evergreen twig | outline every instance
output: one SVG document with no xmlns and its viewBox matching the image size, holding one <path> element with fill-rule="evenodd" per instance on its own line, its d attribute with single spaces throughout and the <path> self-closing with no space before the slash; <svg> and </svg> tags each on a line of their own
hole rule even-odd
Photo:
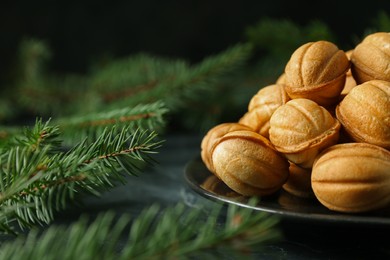
<svg viewBox="0 0 390 260">
<path fill-rule="evenodd" d="M 207 58 L 198 64 L 191 66 L 180 60 L 169 60 L 141 55 L 122 60 L 117 61 L 95 72 L 92 76 L 92 88 L 97 89 L 108 107 L 122 107 L 126 105 L 135 105 L 139 103 L 148 103 L 162 100 L 170 110 L 177 110 L 187 103 L 189 99 L 199 98 L 206 93 L 212 92 L 216 90 L 213 86 L 221 77 L 243 65 L 245 61 L 249 58 L 252 49 L 250 44 L 237 44 L 223 52 Z M 110 86 L 109 93 L 106 86 Z"/>
<path fill-rule="evenodd" d="M 63 259 L 179 259 L 213 259 L 227 255 L 231 257 L 250 258 L 251 249 L 256 248 L 257 252 L 268 243 L 277 241 L 282 237 L 277 227 L 278 218 L 267 213 L 262 213 L 246 208 L 240 208 L 234 205 L 228 205 L 226 218 L 220 205 L 216 204 L 214 209 L 205 216 L 203 209 L 189 209 L 180 203 L 162 210 L 157 205 L 153 205 L 144 210 L 133 222 L 130 217 L 125 214 L 118 217 L 111 211 L 100 213 L 92 223 L 86 215 L 69 227 L 51 225 L 41 236 L 37 230 L 32 231 L 25 237 L 20 237 L 16 241 L 7 243 L 0 247 L 0 259 L 58 259 L 59 255 Z M 257 202 L 253 198 L 250 203 Z"/>
<path fill-rule="evenodd" d="M 61 117 L 54 122 L 59 125 L 63 133 L 63 137 L 68 142 L 76 141 L 84 138 L 88 136 L 92 140 L 102 133 L 106 127 L 116 125 L 118 130 L 121 127 L 126 126 L 130 129 L 154 129 L 155 132 L 163 131 L 165 124 L 165 119 L 164 117 L 168 111 L 163 102 L 159 101 L 149 104 L 139 104 L 133 107 L 126 107 L 82 115 L 77 115 L 66 117 Z"/>
<path fill-rule="evenodd" d="M 85 75 L 54 75 L 45 69 L 45 65 L 50 57 L 48 47 L 42 42 L 35 40 L 28 40 L 21 44 L 21 58 L 25 61 L 20 63 L 20 70 L 22 75 L 15 80 L 14 84 L 13 99 L 20 113 L 37 114 L 47 117 L 72 116 L 81 111 L 85 114 L 118 109 L 126 107 L 133 107 L 139 104 L 148 104 L 163 101 L 171 111 L 177 111 L 187 105 L 188 101 L 201 99 L 204 95 L 218 91 L 215 85 L 229 73 L 243 65 L 250 56 L 252 49 L 250 44 L 238 44 L 220 53 L 206 58 L 197 64 L 191 65 L 180 59 L 168 59 L 142 54 L 136 55 L 123 59 L 117 59 Z M 4 110 L 3 118 L 13 115 Z"/>
<path fill-rule="evenodd" d="M 36 224 L 48 223 L 52 221 L 54 212 L 66 208 L 70 202 L 74 201 L 76 194 L 87 193 L 98 195 L 100 191 L 112 187 L 118 182 L 124 182 L 125 173 L 132 175 L 138 174 L 143 166 L 153 164 L 151 156 L 160 146 L 162 141 L 158 141 L 156 133 L 146 130 L 135 130 L 123 126 L 119 132 L 116 126 L 107 128 L 93 141 L 86 139 L 67 151 L 61 151 L 58 129 L 38 120 L 33 130 L 26 130 L 23 136 L 17 137 L 0 151 L 0 232 L 10 233 L 15 222 L 22 228 L 29 228 Z"/>
</svg>

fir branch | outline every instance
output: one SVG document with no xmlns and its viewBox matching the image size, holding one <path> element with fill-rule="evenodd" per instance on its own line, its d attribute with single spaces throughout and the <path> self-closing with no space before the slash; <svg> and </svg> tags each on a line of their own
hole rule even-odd
<svg viewBox="0 0 390 260">
<path fill-rule="evenodd" d="M 89 138 L 93 139 L 101 134 L 106 127 L 116 125 L 118 130 L 122 127 L 127 126 L 131 129 L 154 129 L 155 131 L 162 130 L 165 125 L 164 117 L 168 110 L 162 102 L 157 102 L 150 104 L 139 104 L 133 107 L 128 107 L 84 115 L 76 115 L 69 117 L 63 117 L 54 122 L 59 125 L 63 133 L 64 140 L 70 142 L 82 139 L 88 136 Z"/>
<path fill-rule="evenodd" d="M 34 60 L 27 58 L 34 55 L 21 55 L 28 62 L 34 63 L 30 66 L 37 69 L 28 72 L 24 72 L 22 77 L 18 77 L 15 84 L 15 104 L 21 112 L 39 114 L 45 117 L 70 117 L 77 116 L 81 111 L 85 114 L 94 114 L 100 111 L 117 110 L 136 106 L 140 104 L 149 104 L 162 101 L 170 111 L 175 112 L 186 106 L 192 100 L 202 100 L 204 96 L 217 91 L 216 84 L 228 74 L 244 64 L 251 54 L 251 46 L 247 44 L 237 44 L 223 52 L 206 58 L 198 64 L 190 65 L 185 61 L 178 59 L 173 60 L 141 54 L 119 60 L 115 60 L 102 68 L 96 69 L 91 73 L 83 76 L 67 75 L 62 76 L 50 74 L 43 69 L 43 65 L 38 61 L 36 66 Z M 19 50 L 23 53 L 33 52 L 35 45 L 45 46 L 44 42 L 30 41 L 25 44 L 26 48 Z M 6 113 L 3 117 L 13 116 Z M 34 76 L 24 76 L 28 74 Z"/>
<path fill-rule="evenodd" d="M 122 59 L 115 60 L 94 71 L 91 76 L 91 87 L 101 94 L 104 101 L 108 103 L 114 102 L 121 99 L 136 96 L 142 93 L 147 92 L 152 89 L 162 81 L 171 80 L 173 76 L 180 75 L 187 70 L 188 64 L 182 60 L 175 60 L 156 57 L 141 53 L 137 55 L 132 56 Z M 137 103 L 150 103 L 142 101 Z"/>
<path fill-rule="evenodd" d="M 63 259 L 190 259 L 194 258 L 209 259 L 225 256 L 241 258 L 250 258 L 251 249 L 261 250 L 261 246 L 274 242 L 281 238 L 281 234 L 277 227 L 278 220 L 275 216 L 232 205 L 228 205 L 228 213 L 224 221 L 221 205 L 217 205 L 207 216 L 202 209 L 188 209 L 180 203 L 162 210 L 156 205 L 146 208 L 133 222 L 126 213 L 118 218 L 112 211 L 101 213 L 92 223 L 85 215 L 78 221 L 68 227 L 58 226 L 51 226 L 41 235 L 35 229 L 25 237 L 20 237 L 16 241 L 3 244 L 0 248 L 0 259 L 58 259 L 59 255 Z M 127 240 L 122 249 L 118 246 L 122 240 Z"/>
<path fill-rule="evenodd" d="M 174 89 L 177 89 L 177 95 L 166 95 L 165 99 L 167 104 L 173 109 L 177 111 L 179 108 L 186 107 L 189 101 L 202 101 L 204 96 L 216 93 L 220 93 L 218 87 L 217 87 L 220 82 L 224 82 L 224 78 L 228 77 L 228 73 L 236 73 L 241 68 L 242 68 L 252 54 L 252 45 L 247 43 L 242 43 L 231 47 L 220 53 L 206 58 L 201 62 L 190 69 L 185 77 L 181 77 L 176 81 L 172 83 Z M 208 105 L 204 103 L 203 105 Z"/>
<path fill-rule="evenodd" d="M 24 146 L 29 147 L 33 151 L 43 149 L 41 148 L 45 146 L 49 146 L 54 149 L 58 148 L 61 144 L 61 140 L 59 138 L 60 134 L 58 126 L 50 125 L 51 118 L 45 122 L 43 122 L 42 118 L 37 118 L 33 127 L 23 127 L 22 132 L 13 136 L 8 145 L 12 147 L 15 146 Z"/>
<path fill-rule="evenodd" d="M 35 39 L 24 39 L 19 46 L 19 55 L 18 66 L 15 70 L 18 74 L 14 83 L 12 93 L 10 90 L 11 95 L 8 95 L 14 102 L 13 106 L 24 112 L 39 114 L 46 116 L 69 114 L 81 108 L 80 104 L 86 111 L 88 103 L 85 102 L 90 95 L 85 91 L 88 85 L 88 78 L 78 75 L 73 75 L 69 74 L 64 76 L 56 75 L 47 70 L 47 63 L 50 61 L 51 55 L 49 46 L 44 41 Z M 81 105 L 80 100 L 84 101 Z"/>
<path fill-rule="evenodd" d="M 106 92 L 100 92 L 104 100 L 108 101 L 107 107 L 119 107 L 138 104 L 136 103 L 148 103 L 161 100 L 167 105 L 170 110 L 176 110 L 185 105 L 190 98 L 200 98 L 207 92 L 215 90 L 212 85 L 223 75 L 236 69 L 240 66 L 247 60 L 251 53 L 251 45 L 247 44 L 238 44 L 223 52 L 205 59 L 200 63 L 193 66 L 189 66 L 185 63 L 181 61 L 168 61 L 155 58 L 146 58 L 142 56 L 143 59 L 137 58 L 115 63 L 102 71 L 98 71 L 96 78 L 92 80 L 96 87 L 94 88 L 101 89 L 103 85 Z M 107 86 L 110 86 L 109 93 Z M 108 93 L 109 98 L 105 98 Z"/>
<path fill-rule="evenodd" d="M 0 232 L 10 232 L 16 222 L 20 228 L 28 228 L 36 224 L 49 223 L 53 218 L 54 212 L 65 208 L 76 199 L 76 194 L 88 193 L 98 195 L 101 190 L 106 190 L 112 187 L 118 182 L 123 183 L 125 174 L 133 175 L 138 174 L 144 165 L 150 165 L 154 162 L 150 156 L 160 147 L 162 141 L 158 141 L 156 133 L 145 130 L 132 130 L 125 126 L 119 131 L 114 127 L 106 128 L 96 140 L 89 141 L 86 139 L 66 152 L 53 149 L 53 142 L 47 143 L 51 135 L 40 131 L 27 131 L 26 139 L 18 139 L 14 146 L 1 150 L 0 159 L 0 219 Z M 35 130 L 50 129 L 46 124 L 42 124 L 38 121 Z"/>
<path fill-rule="evenodd" d="M 88 78 L 83 76 L 75 75 L 62 75 L 43 74 L 40 78 L 34 79 L 27 79 L 21 82 L 18 82 L 16 96 L 17 103 L 22 109 L 31 113 L 44 115 L 45 116 L 50 116 L 54 115 L 59 116 L 68 115 L 81 110 L 88 111 L 95 108 L 97 98 L 93 96 L 93 93 L 88 90 Z"/>
</svg>

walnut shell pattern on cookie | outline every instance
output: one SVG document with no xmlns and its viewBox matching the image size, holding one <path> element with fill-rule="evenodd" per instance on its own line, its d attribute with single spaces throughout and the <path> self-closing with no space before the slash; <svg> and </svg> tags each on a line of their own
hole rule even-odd
<svg viewBox="0 0 390 260">
<path fill-rule="evenodd" d="M 214 143 L 221 137 L 227 133 L 230 132 L 238 130 L 251 130 L 249 127 L 235 122 L 226 122 L 217 125 L 213 127 L 206 133 L 202 139 L 201 144 L 201 158 L 203 162 L 210 172 L 215 173 L 212 163 L 211 156 L 211 150 Z"/>
<path fill-rule="evenodd" d="M 290 99 L 285 90 L 285 86 L 282 84 L 272 84 L 274 85 L 269 85 L 262 88 L 252 97 L 248 105 L 248 111 L 240 118 L 238 122 L 245 125 L 251 127 L 254 131 L 259 133 L 267 138 L 269 137 L 269 122 L 270 118 L 276 109 L 290 100 Z"/>
<path fill-rule="evenodd" d="M 390 82 L 379 80 L 371 80 L 356 86 L 350 91 L 338 105 L 336 108 L 336 116 L 351 139 L 357 142 L 365 142 L 377 145 L 390 150 Z"/>
<path fill-rule="evenodd" d="M 346 74 L 350 67 L 350 62 L 344 51 L 340 50 L 336 45 L 328 41 L 317 41 L 304 44 L 294 51 L 285 67 L 285 78 L 286 90 L 288 94 L 292 99 L 299 98 L 305 98 L 310 99 L 323 106 L 328 106 L 337 103 L 340 95 L 344 87 L 346 78 Z"/>
<path fill-rule="evenodd" d="M 303 168 L 311 168 L 315 158 L 318 153 L 329 146 L 337 143 L 339 137 L 340 123 L 323 107 L 311 100 L 307 99 L 294 99 L 289 101 L 284 105 L 280 107 L 275 111 L 270 120 L 270 139 L 276 150 L 282 153 L 292 162 Z"/>
<path fill-rule="evenodd" d="M 351 55 L 351 71 L 353 76 L 357 83 L 357 84 L 361 84 L 367 81 L 376 79 L 381 80 L 390 81 L 390 32 L 377 32 L 368 35 L 364 38 L 362 42 L 357 45 L 354 49 Z"/>
<path fill-rule="evenodd" d="M 281 189 L 288 177 L 289 171 L 289 163 L 281 154 L 274 150 L 269 140 L 257 133 L 252 131 L 235 131 L 226 134 L 215 143 L 212 150 L 212 159 L 215 172 L 226 185 L 236 192 L 245 196 L 263 196 L 270 195 Z"/>
<path fill-rule="evenodd" d="M 386 207 L 390 205 L 390 152 L 383 148 L 371 144 L 363 143 L 347 143 L 343 144 L 338 144 L 328 148 L 321 153 L 314 162 L 311 178 L 312 186 L 315 196 L 323 205 L 331 210 L 335 211 L 351 213 L 357 213 L 370 211 Z"/>
</svg>

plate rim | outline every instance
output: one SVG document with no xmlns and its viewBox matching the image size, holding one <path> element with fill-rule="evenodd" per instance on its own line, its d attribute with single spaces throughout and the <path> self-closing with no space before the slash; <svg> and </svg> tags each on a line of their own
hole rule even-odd
<svg viewBox="0 0 390 260">
<path fill-rule="evenodd" d="M 233 204 L 242 207 L 244 207 L 259 211 L 277 215 L 283 218 L 288 218 L 296 220 L 300 220 L 313 221 L 319 223 L 349 224 L 361 224 L 373 226 L 383 226 L 390 227 L 390 218 L 375 216 L 366 216 L 344 213 L 340 213 L 328 210 L 331 214 L 309 213 L 298 212 L 285 209 L 274 209 L 267 206 L 261 206 L 261 200 L 254 206 L 249 205 L 234 199 L 234 198 L 219 195 L 201 187 L 199 183 L 193 175 L 195 174 L 191 170 L 191 166 L 195 164 L 202 164 L 211 177 L 212 173 L 208 171 L 200 156 L 196 156 L 196 157 L 187 162 L 184 169 L 184 178 L 188 186 L 194 191 L 201 196 L 214 201 L 229 204 Z"/>
</svg>

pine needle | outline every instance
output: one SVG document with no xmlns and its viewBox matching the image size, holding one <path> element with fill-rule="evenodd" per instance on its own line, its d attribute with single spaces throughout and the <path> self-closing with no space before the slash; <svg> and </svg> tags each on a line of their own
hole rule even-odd
<svg viewBox="0 0 390 260">
<path fill-rule="evenodd" d="M 154 129 L 154 131 L 163 131 L 165 124 L 164 116 L 168 111 L 163 102 L 157 101 L 158 102 L 147 104 L 139 104 L 133 107 L 125 107 L 101 112 L 91 113 L 84 115 L 76 115 L 69 117 L 61 117 L 54 122 L 59 125 L 61 130 L 63 133 L 63 137 L 67 143 L 70 143 L 81 140 L 87 137 L 92 140 L 93 140 L 103 132 L 106 127 L 115 126 L 117 130 L 125 126 L 130 130 L 141 129 L 145 130 L 148 129 Z"/>
<path fill-rule="evenodd" d="M 155 164 L 151 157 L 161 145 L 162 141 L 157 140 L 157 134 L 148 130 L 137 129 L 133 130 L 129 126 L 120 128 L 116 126 L 106 127 L 100 135 L 94 140 L 86 139 L 68 150 L 60 149 L 59 133 L 57 128 L 38 120 L 36 124 L 32 129 L 25 128 L 24 135 L 15 137 L 5 148 L 0 149 L 0 232 L 9 233 L 14 223 L 23 229 L 38 224 L 47 224 L 53 220 L 54 212 L 64 209 L 79 195 L 84 193 L 99 195 L 100 191 L 109 189 L 119 183 L 124 183 L 126 175 L 138 175 L 144 166 Z"/>
<path fill-rule="evenodd" d="M 110 98 L 107 103 L 107 107 L 115 107 L 155 101 L 162 100 L 170 110 L 176 110 L 182 108 L 190 99 L 199 98 L 208 93 L 215 91 L 217 89 L 213 86 L 223 74 L 224 75 L 242 65 L 249 58 L 251 51 L 251 45 L 247 44 L 238 44 L 222 52 L 207 58 L 198 64 L 191 66 L 181 61 L 170 61 L 144 56 L 140 60 L 134 59 L 129 59 L 128 63 L 124 62 L 115 63 L 112 67 L 106 68 L 107 72 L 100 72 L 98 75 L 97 85 L 102 85 L 102 75 L 104 75 L 104 86 L 111 86 L 109 94 L 114 98 Z M 136 60 L 140 63 L 144 62 L 148 65 L 142 66 L 140 64 L 134 65 Z M 130 75 L 138 74 L 131 79 L 138 79 L 132 83 L 130 79 Z M 121 94 L 113 96 L 119 91 Z M 143 73 L 138 72 L 143 68 Z M 129 78 L 127 82 L 123 78 Z M 120 72 L 126 73 L 123 76 Z"/>
<path fill-rule="evenodd" d="M 277 225 L 279 220 L 275 216 L 231 205 L 227 209 L 228 213 L 225 217 L 222 205 L 216 204 L 214 209 L 206 215 L 204 209 L 187 208 L 182 203 L 162 209 L 157 205 L 153 205 L 147 208 L 133 221 L 127 214 L 117 216 L 111 211 L 100 213 L 92 223 L 86 215 L 82 216 L 78 221 L 67 227 L 61 226 L 51 226 L 41 234 L 36 230 L 31 231 L 26 237 L 20 237 L 14 241 L 3 244 L 0 248 L 0 259 L 59 259 L 114 259 L 213 259 L 227 255 L 241 259 L 250 257 L 250 253 L 254 248 L 258 251 L 268 243 L 277 241 L 282 237 Z"/>
</svg>

